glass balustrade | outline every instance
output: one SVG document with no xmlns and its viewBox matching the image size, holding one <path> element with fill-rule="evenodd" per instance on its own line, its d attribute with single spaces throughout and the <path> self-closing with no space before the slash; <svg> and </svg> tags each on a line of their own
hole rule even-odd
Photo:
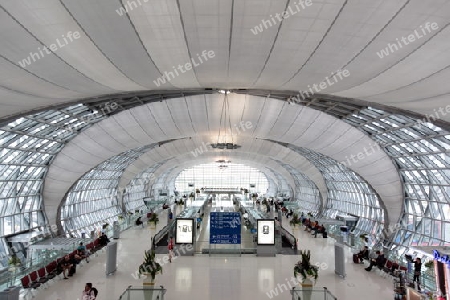
<svg viewBox="0 0 450 300">
<path fill-rule="evenodd" d="M 161 286 L 157 288 L 155 287 L 143 287 L 145 286 L 140 287 L 130 286 L 125 291 L 120 297 L 119 300 L 163 300 L 166 292 L 166 289 L 165 289 Z"/>
</svg>

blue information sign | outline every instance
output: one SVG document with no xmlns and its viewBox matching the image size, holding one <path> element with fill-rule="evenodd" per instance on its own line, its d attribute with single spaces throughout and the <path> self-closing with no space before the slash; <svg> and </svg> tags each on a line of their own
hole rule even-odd
<svg viewBox="0 0 450 300">
<path fill-rule="evenodd" d="M 241 217 L 240 213 L 236 212 L 210 212 L 210 244 L 241 244 Z"/>
</svg>

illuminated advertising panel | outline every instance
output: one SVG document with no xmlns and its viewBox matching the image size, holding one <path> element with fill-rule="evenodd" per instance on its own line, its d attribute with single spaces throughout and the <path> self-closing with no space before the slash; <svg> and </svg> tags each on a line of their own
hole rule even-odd
<svg viewBox="0 0 450 300">
<path fill-rule="evenodd" d="M 178 244 L 193 244 L 194 232 L 193 233 L 194 225 L 194 219 L 187 219 L 179 218 L 177 219 L 176 220 L 176 226 L 175 243 Z"/>
<path fill-rule="evenodd" d="M 257 238 L 258 236 L 257 243 L 259 245 L 274 245 L 275 243 L 275 224 L 273 219 L 258 219 L 257 222 Z"/>
</svg>

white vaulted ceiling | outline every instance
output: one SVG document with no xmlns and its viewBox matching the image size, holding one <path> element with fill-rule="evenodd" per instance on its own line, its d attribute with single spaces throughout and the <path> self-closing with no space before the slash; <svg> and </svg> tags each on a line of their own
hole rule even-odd
<svg viewBox="0 0 450 300">
<path fill-rule="evenodd" d="M 44 192 L 46 211 L 55 217 L 58 205 L 66 192 L 79 177 L 103 161 L 122 152 L 142 146 L 172 139 L 180 139 L 176 142 L 163 144 L 146 154 L 155 162 L 174 157 L 196 159 L 192 153 L 196 149 L 217 141 L 220 121 L 220 110 L 225 96 L 219 94 L 189 96 L 182 100 L 172 99 L 136 107 L 112 116 L 82 132 L 67 145 L 56 158 L 49 169 L 45 184 Z M 236 153 L 241 153 L 240 158 L 250 157 L 253 153 L 266 157 L 264 160 L 255 156 L 252 160 L 263 163 L 270 158 L 282 161 L 299 168 L 312 179 L 321 190 L 325 189 L 323 182 L 318 170 L 311 168 L 311 164 L 304 162 L 303 157 L 280 145 L 266 140 L 274 140 L 317 151 L 338 161 L 345 161 L 351 154 L 355 155 L 373 146 L 374 142 L 360 131 L 346 123 L 322 112 L 298 105 L 293 106 L 277 100 L 246 95 L 230 94 L 228 98 L 230 106 L 230 124 L 247 124 L 234 137 L 234 142 L 242 146 Z M 381 199 L 389 210 L 391 221 L 397 218 L 401 210 L 402 196 L 400 178 L 390 158 L 382 150 L 373 153 L 349 166 L 366 179 L 380 195 Z M 215 155 L 221 155 L 220 151 Z"/>
<path fill-rule="evenodd" d="M 113 99 L 137 93 L 185 91 L 218 89 L 281 92 L 294 95 L 324 81 L 339 70 L 348 70 L 349 75 L 320 91 L 323 96 L 348 98 L 363 105 L 384 105 L 426 115 L 448 106 L 449 98 L 450 2 L 446 0 L 360 0 L 312 0 L 312 5 L 303 9 L 257 34 L 252 33 L 256 26 L 291 7 L 296 10 L 296 2 L 289 0 L 115 0 L 0 0 L 0 120 L 4 123 L 20 115 L 79 102 L 90 103 L 98 99 Z M 58 205 L 74 182 L 86 172 L 103 161 L 126 150 L 172 139 L 183 139 L 174 144 L 163 144 L 161 157 L 180 160 L 204 142 L 214 142 L 219 128 L 223 96 L 209 93 L 148 104 L 118 113 L 82 132 L 64 147 L 50 166 L 44 188 L 44 198 L 47 215 L 53 224 Z M 359 130 L 325 113 L 266 97 L 256 97 L 230 93 L 231 124 L 251 121 L 252 128 L 238 135 L 236 142 L 242 146 L 236 159 L 248 159 L 261 164 L 272 162 L 271 157 L 303 169 L 321 190 L 323 181 L 299 156 L 291 155 L 278 144 L 266 140 L 308 148 L 340 161 L 371 147 L 375 142 Z M 381 150 L 350 165 L 352 169 L 366 179 L 379 194 L 386 207 L 391 222 L 396 222 L 400 214 L 403 198 L 399 175 L 390 158 Z M 381 59 L 377 53 L 428 23 L 437 23 L 438 28 Z M 204 52 L 212 51 L 215 56 L 161 85 L 154 83 L 162 76 L 198 57 Z M 439 119 L 450 121 L 450 113 L 440 113 Z M 47 53 L 43 49 L 57 43 L 57 49 Z M 153 149 L 148 155 L 158 155 L 158 149 Z M 70 40 L 75 32 L 80 38 Z M 138 4 L 130 10 L 130 2 Z"/>
<path fill-rule="evenodd" d="M 433 113 L 433 109 L 447 105 L 450 88 L 446 83 L 449 73 L 450 30 L 448 26 L 450 18 L 450 2 L 445 0 L 413 1 L 366 0 L 362 1 L 333 0 L 327 1 L 312 0 L 312 5 L 298 11 L 293 1 L 267 0 L 163 0 L 141 1 L 81 0 L 0 0 L 0 70 L 0 103 L 2 107 L 0 117 L 9 116 L 35 109 L 102 95 L 144 90 L 200 88 L 307 90 L 308 85 L 317 84 L 340 69 L 348 69 L 350 76 L 327 88 L 322 93 L 376 102 L 422 113 Z M 167 72 L 194 59 L 205 50 L 214 52 L 214 57 L 159 87 L 152 82 Z M 427 22 L 438 24 L 437 29 L 381 59 L 376 53 L 421 28 Z M 290 7 L 298 12 L 281 22 L 277 22 L 255 35 L 251 29 Z M 58 41 L 64 45 L 23 68 L 19 62 Z M 123 4 L 127 9 L 130 1 L 138 4 L 122 16 L 118 12 Z M 69 32 L 79 32 L 79 38 L 64 44 Z M 443 119 L 450 120 L 448 113 Z"/>
</svg>

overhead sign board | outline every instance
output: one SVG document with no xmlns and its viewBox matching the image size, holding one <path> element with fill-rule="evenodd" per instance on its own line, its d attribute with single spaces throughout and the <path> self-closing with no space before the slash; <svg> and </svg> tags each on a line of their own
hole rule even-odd
<svg viewBox="0 0 450 300">
<path fill-rule="evenodd" d="M 210 244 L 241 244 L 241 217 L 240 213 L 236 212 L 210 212 Z"/>
</svg>

